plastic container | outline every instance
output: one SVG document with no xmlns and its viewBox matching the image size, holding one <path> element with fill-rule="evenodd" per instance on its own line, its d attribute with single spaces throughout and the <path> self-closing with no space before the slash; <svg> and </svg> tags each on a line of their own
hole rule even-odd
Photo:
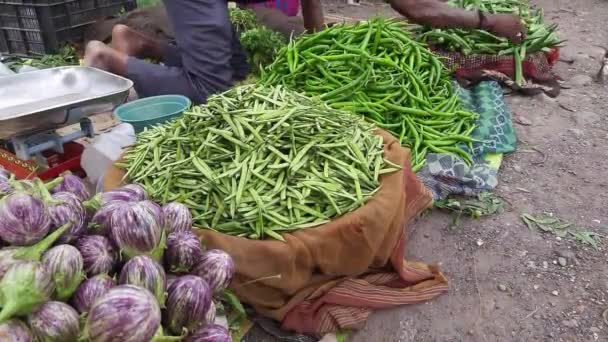
<svg viewBox="0 0 608 342">
<path fill-rule="evenodd" d="M 81 167 L 85 171 L 90 182 L 95 185 L 98 192 L 102 190 L 103 186 L 103 178 L 110 165 L 119 159 L 123 152 L 124 147 L 134 144 L 136 140 L 135 134 L 132 125 L 124 123 L 115 127 L 109 132 L 101 134 L 94 139 L 90 145 L 86 146 L 81 157 Z"/>
<path fill-rule="evenodd" d="M 37 55 L 55 53 L 63 43 L 82 39 L 85 30 L 88 24 L 93 23 L 99 19 L 115 15 L 124 10 L 131 10 L 137 7 L 135 0 L 5 0 L 0 0 L 0 53 L 15 55 Z"/>
<path fill-rule="evenodd" d="M 178 117 L 191 106 L 191 101 L 187 97 L 180 95 L 162 95 L 158 96 L 149 97 L 126 103 L 118 107 L 114 111 L 114 115 L 121 121 L 133 125 L 136 133 L 141 131 L 146 127 L 161 123 L 174 118 Z"/>
</svg>

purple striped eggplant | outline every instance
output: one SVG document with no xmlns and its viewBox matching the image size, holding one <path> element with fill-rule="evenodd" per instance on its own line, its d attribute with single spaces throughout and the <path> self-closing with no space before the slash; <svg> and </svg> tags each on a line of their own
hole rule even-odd
<svg viewBox="0 0 608 342">
<path fill-rule="evenodd" d="M 58 192 L 52 195 L 51 202 L 47 207 L 51 221 L 51 231 L 67 223 L 71 223 L 71 228 L 59 237 L 59 242 L 64 243 L 70 243 L 85 232 L 86 228 L 86 212 L 84 207 L 78 197 L 72 193 L 64 192 Z"/>
<path fill-rule="evenodd" d="M 108 274 L 112 272 L 117 260 L 117 253 L 110 240 L 103 236 L 99 235 L 86 235 L 79 238 L 76 242 L 75 246 L 79 251 L 83 258 L 84 271 L 90 276 L 104 273 Z"/>
<path fill-rule="evenodd" d="M 24 192 L 15 192 L 5 197 L 0 200 L 0 239 L 5 241 L 14 246 L 26 246 L 31 245 L 43 239 L 47 234 L 51 226 L 51 220 L 45 205 L 41 200 Z"/>
<path fill-rule="evenodd" d="M 217 311 L 215 303 L 212 300 L 210 304 L 210 305 L 205 314 L 205 317 L 204 322 L 205 320 L 205 325 L 214 324 L 216 316 L 216 311 Z"/>
<path fill-rule="evenodd" d="M 156 214 L 146 201 L 134 202 L 127 206 L 120 206 L 113 212 L 110 219 L 111 225 L 111 237 L 116 246 L 120 249 L 121 254 L 129 258 L 138 255 L 148 255 L 158 262 L 161 258 L 165 247 L 165 241 L 164 231 L 161 224 L 158 222 Z"/>
<path fill-rule="evenodd" d="M 62 302 L 54 301 L 50 301 L 41 305 L 38 309 L 28 316 L 27 320 L 33 334 L 38 342 L 73 342 L 78 340 L 80 333 L 79 314 L 70 306 Z"/>
<path fill-rule="evenodd" d="M 72 193 L 74 195 L 81 201 L 87 201 L 91 196 L 89 190 L 84 180 L 79 177 L 72 174 L 66 174 L 62 176 L 63 180 L 58 185 L 51 189 L 51 193 L 66 192 Z"/>
<path fill-rule="evenodd" d="M 128 261 L 123 267 L 120 274 L 119 284 L 129 284 L 142 287 L 150 291 L 155 296 L 162 308 L 164 305 L 166 294 L 166 275 L 164 270 L 161 265 L 147 256 L 135 256 Z"/>
<path fill-rule="evenodd" d="M 170 272 L 179 273 L 188 273 L 197 262 L 198 262 L 202 255 L 202 250 L 200 240 L 190 229 L 186 231 L 175 231 L 172 233 L 168 234 L 166 244 L 167 246 L 164 254 L 165 264 Z"/>
<path fill-rule="evenodd" d="M 70 298 L 85 277 L 83 269 L 83 259 L 78 249 L 70 245 L 65 244 L 53 247 L 43 254 L 42 259 L 42 263 L 47 271 L 50 272 L 55 286 L 55 291 L 54 298 L 61 301 L 65 301 Z"/>
<path fill-rule="evenodd" d="M 140 201 L 140 205 L 144 206 L 145 207 L 152 212 L 156 220 L 161 226 L 164 230 L 164 215 L 161 206 L 154 202 L 149 200 L 144 200 L 146 201 Z"/>
<path fill-rule="evenodd" d="M 149 342 L 159 329 L 161 321 L 161 313 L 160 308 L 155 298 L 148 290 L 132 285 L 121 285 L 111 289 L 94 303 L 89 312 L 85 327 L 85 336 L 92 342 Z"/>
<path fill-rule="evenodd" d="M 24 260 L 20 259 L 15 255 L 19 248 L 11 247 L 6 247 L 0 250 L 0 280 L 9 268 L 14 265 L 18 263 L 27 262 Z"/>
<path fill-rule="evenodd" d="M 235 270 L 235 266 L 233 260 L 226 252 L 216 249 L 205 251 L 192 271 L 192 273 L 201 277 L 208 283 L 214 293 L 218 293 L 227 288 L 231 281 Z"/>
<path fill-rule="evenodd" d="M 54 290 L 53 282 L 50 274 L 44 268 L 40 262 L 24 262 L 11 266 L 0 281 L 0 297 L 2 300 L 2 308 L 0 312 L 0 323 L 17 316 L 21 316 L 29 314 L 38 307 L 49 300 Z"/>
<path fill-rule="evenodd" d="M 107 293 L 112 288 L 116 286 L 115 280 L 106 274 L 100 274 L 87 279 L 80 284 L 71 300 L 71 303 L 76 310 L 80 313 L 84 313 L 88 312 L 95 301 Z"/>
<path fill-rule="evenodd" d="M 30 261 L 40 261 L 42 255 L 59 237 L 62 234 L 70 227 L 70 224 L 66 224 L 47 236 L 43 239 L 35 244 L 30 246 L 20 247 L 6 247 L 0 250 L 0 279 L 11 266 L 15 264 Z"/>
<path fill-rule="evenodd" d="M 165 229 L 167 234 L 178 231 L 191 231 L 193 222 L 192 223 L 193 219 L 190 211 L 188 207 L 183 204 L 175 202 L 171 202 L 163 206 L 162 209 L 165 220 Z"/>
<path fill-rule="evenodd" d="M 115 200 L 117 201 L 110 201 L 103 204 L 93 215 L 90 222 L 89 226 L 89 230 L 93 233 L 105 236 L 110 236 L 111 228 L 110 218 L 116 209 L 122 207 L 128 206 L 131 204 L 129 202 L 121 201 Z"/>
<path fill-rule="evenodd" d="M 30 330 L 26 324 L 20 320 L 16 319 L 12 319 L 0 324 L 0 341 L 13 342 L 34 342 L 34 337 Z"/>
<path fill-rule="evenodd" d="M 168 289 L 170 287 L 174 280 L 175 280 L 180 277 L 179 276 L 174 274 L 167 274 L 167 278 L 166 287 Z"/>
<path fill-rule="evenodd" d="M 171 333 L 179 335 L 185 327 L 188 331 L 193 331 L 197 329 L 205 323 L 205 318 L 212 301 L 212 293 L 207 284 L 202 278 L 192 275 L 186 275 L 176 279 L 168 289 L 165 314 L 165 326 Z"/>
<path fill-rule="evenodd" d="M 97 194 L 87 201 L 84 204 L 86 208 L 93 211 L 97 211 L 100 207 L 106 203 L 113 201 L 136 202 L 142 201 L 147 199 L 147 195 L 145 191 L 141 186 L 134 184 L 130 184 L 122 187 L 118 188 L 105 192 Z"/>
<path fill-rule="evenodd" d="M 7 195 L 11 194 L 13 192 L 13 188 L 9 180 L 2 178 L 0 178 L 0 199 Z"/>
<path fill-rule="evenodd" d="M 211 324 L 201 328 L 196 331 L 190 336 L 187 338 L 187 342 L 232 342 L 231 336 L 228 330 L 224 327 L 220 325 L 215 324 Z"/>
</svg>

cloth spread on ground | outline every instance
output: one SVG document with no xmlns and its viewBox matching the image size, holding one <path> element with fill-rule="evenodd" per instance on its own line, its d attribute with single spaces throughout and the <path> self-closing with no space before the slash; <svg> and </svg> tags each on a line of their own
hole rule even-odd
<svg viewBox="0 0 608 342">
<path fill-rule="evenodd" d="M 494 189 L 498 183 L 497 173 L 503 153 L 509 153 L 515 150 L 517 140 L 513 126 L 510 112 L 505 102 L 502 89 L 496 81 L 484 81 L 469 89 L 459 87 L 459 93 L 464 106 L 480 115 L 476 123 L 478 127 L 472 132 L 472 137 L 480 142 L 473 143 L 473 163 L 470 167 L 461 159 L 449 154 L 427 154 L 427 164 L 416 174 L 419 178 L 433 194 L 435 200 L 444 199 L 451 195 L 458 195 L 473 196 L 482 191 L 488 191 Z"/>
<path fill-rule="evenodd" d="M 317 228 L 300 230 L 283 236 L 285 241 L 261 241 L 229 236 L 208 230 L 201 230 L 197 232 L 206 247 L 223 249 L 232 256 L 236 265 L 236 272 L 230 287 L 242 301 L 254 307 L 256 311 L 266 316 L 282 322 L 283 328 L 301 332 L 315 333 L 360 327 L 374 309 L 424 301 L 435 297 L 448 289 L 447 280 L 436 267 L 404 261 L 405 236 L 403 227 L 432 203 L 432 196 L 411 171 L 409 150 L 402 148 L 394 137 L 383 131 L 379 131 L 385 142 L 385 158 L 396 164 L 404 166 L 402 170 L 381 176 L 381 186 L 377 194 L 362 207 Z M 104 190 L 120 186 L 124 171 L 111 166 L 104 179 Z"/>
</svg>

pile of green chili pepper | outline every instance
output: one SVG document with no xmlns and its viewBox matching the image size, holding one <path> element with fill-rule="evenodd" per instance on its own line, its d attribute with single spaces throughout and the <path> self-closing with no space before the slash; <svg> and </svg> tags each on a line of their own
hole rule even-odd
<svg viewBox="0 0 608 342">
<path fill-rule="evenodd" d="M 255 239 L 272 238 L 281 240 L 281 233 L 319 225 L 362 206 L 379 188 L 379 175 L 396 171 L 401 168 L 383 159 L 383 139 L 373 133 L 374 126 L 366 122 L 362 118 L 329 108 L 324 102 L 312 100 L 282 87 L 263 87 L 256 85 L 247 85 L 234 88 L 225 93 L 210 97 L 207 104 L 190 110 L 179 119 L 144 131 L 138 135 L 137 143 L 124 155 L 125 162 L 119 165 L 127 170 L 126 175 L 129 181 L 142 184 L 153 199 L 163 203 L 174 201 L 186 204 L 193 212 L 195 226 L 212 229 L 227 234 Z"/>
<path fill-rule="evenodd" d="M 287 47 L 280 51 L 277 58 L 262 75 L 261 80 L 268 84 L 280 84 L 312 96 L 318 96 L 332 107 L 360 114 L 391 132 L 400 139 L 401 143 L 411 148 L 413 170 L 418 171 L 425 164 L 427 152 L 442 153 L 452 153 L 469 162 L 471 157 L 463 145 L 472 143 L 470 136 L 475 127 L 476 115 L 463 109 L 448 72 L 439 58 L 428 50 L 425 44 L 415 41 L 405 27 L 403 22 L 378 18 L 367 22 L 336 25 L 315 34 L 303 36 L 290 42 Z"/>
<path fill-rule="evenodd" d="M 528 33 L 520 44 L 515 45 L 505 38 L 498 37 L 486 31 L 480 30 L 446 29 L 438 29 L 427 27 L 418 30 L 420 39 L 425 42 L 436 45 L 451 51 L 458 51 L 466 55 L 473 54 L 513 55 L 515 64 L 515 80 L 519 85 L 524 81 L 522 70 L 522 61 L 525 60 L 526 55 L 540 51 L 546 51 L 563 43 L 556 34 L 557 25 L 545 25 L 542 9 L 534 11 L 526 0 L 449 0 L 448 4 L 470 10 L 479 10 L 489 13 L 515 14 L 521 16 Z"/>
</svg>

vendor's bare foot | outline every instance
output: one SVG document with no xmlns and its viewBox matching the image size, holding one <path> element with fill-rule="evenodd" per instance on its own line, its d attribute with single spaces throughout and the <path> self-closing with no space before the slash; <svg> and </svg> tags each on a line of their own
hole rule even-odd
<svg viewBox="0 0 608 342">
<path fill-rule="evenodd" d="M 115 50 L 100 41 L 92 41 L 87 44 L 85 51 L 84 62 L 85 65 L 97 68 L 117 74 L 122 75 L 126 75 L 126 67 L 128 56 L 121 52 Z"/>
</svg>

